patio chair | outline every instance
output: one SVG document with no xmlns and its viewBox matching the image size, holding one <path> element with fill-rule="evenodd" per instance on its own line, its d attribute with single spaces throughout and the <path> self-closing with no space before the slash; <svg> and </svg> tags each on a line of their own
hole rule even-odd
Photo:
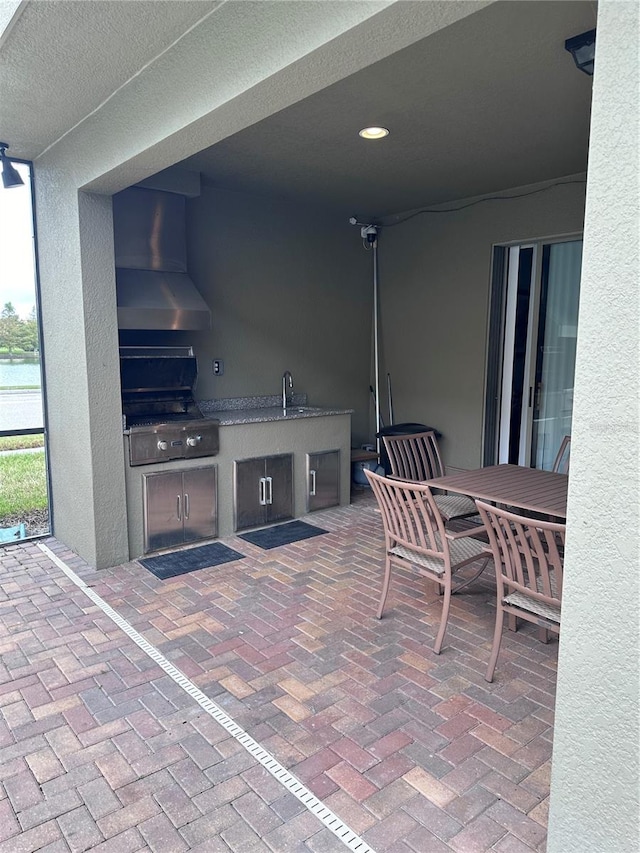
<svg viewBox="0 0 640 853">
<path fill-rule="evenodd" d="M 553 464 L 552 472 L 559 473 L 568 474 L 569 472 L 571 436 L 566 434 L 563 438 Z"/>
<path fill-rule="evenodd" d="M 429 486 L 423 483 L 413 483 L 379 475 L 369 470 L 364 470 L 380 508 L 385 536 L 385 572 L 377 617 L 381 619 L 389 590 L 392 566 L 410 570 L 433 582 L 443 591 L 441 620 L 434 646 L 434 653 L 440 653 L 447 624 L 451 595 L 467 586 L 481 574 L 491 557 L 487 544 L 470 537 L 468 531 L 454 533 L 445 529 L 444 520 Z M 452 577 L 461 569 L 475 562 L 481 562 L 480 568 L 470 577 L 453 586 Z"/>
<path fill-rule="evenodd" d="M 487 531 L 496 571 L 497 589 L 497 603 L 496 620 L 492 651 L 485 677 L 488 682 L 492 681 L 501 644 L 504 614 L 508 614 L 509 618 L 522 618 L 538 626 L 541 631 L 559 633 L 560 626 L 565 524 L 534 519 L 516 514 L 478 500 L 477 506 Z"/>
<path fill-rule="evenodd" d="M 382 437 L 391 465 L 391 476 L 406 481 L 419 482 L 447 475 L 439 450 L 435 431 L 425 431 L 419 433 Z M 445 521 L 477 515 L 475 503 L 471 498 L 459 494 L 434 493 L 433 497 Z"/>
</svg>

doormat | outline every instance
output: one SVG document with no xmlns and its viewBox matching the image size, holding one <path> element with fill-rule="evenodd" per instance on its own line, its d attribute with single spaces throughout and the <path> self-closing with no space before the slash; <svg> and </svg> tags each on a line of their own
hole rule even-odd
<svg viewBox="0 0 640 853">
<path fill-rule="evenodd" d="M 328 531 L 302 521 L 293 521 L 288 523 L 278 525 L 240 535 L 239 538 L 264 549 L 270 549 L 327 533 Z"/>
<path fill-rule="evenodd" d="M 166 579 L 204 568 L 217 566 L 228 562 L 244 558 L 244 556 L 221 543 L 214 543 L 189 549 L 184 549 L 150 558 L 138 559 L 139 563 L 146 568 L 159 579 Z"/>
</svg>

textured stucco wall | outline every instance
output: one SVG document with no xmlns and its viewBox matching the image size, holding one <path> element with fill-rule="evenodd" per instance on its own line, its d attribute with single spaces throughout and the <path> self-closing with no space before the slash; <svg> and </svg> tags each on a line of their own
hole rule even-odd
<svg viewBox="0 0 640 853">
<path fill-rule="evenodd" d="M 457 212 L 419 215 L 399 225 L 382 229 L 379 247 L 383 375 L 391 372 L 395 421 L 419 422 L 436 427 L 443 433 L 442 447 L 447 465 L 463 468 L 479 467 L 482 463 L 482 441 L 488 311 L 493 245 L 582 232 L 585 187 L 584 176 L 578 175 L 560 179 L 573 182 L 515 199 L 484 202 Z M 512 189 L 506 195 L 529 193 L 545 185 Z M 462 207 L 471 200 L 460 200 L 452 207 Z M 386 403 L 386 390 L 380 397 Z"/>
<path fill-rule="evenodd" d="M 189 271 L 212 310 L 212 331 L 192 335 L 200 365 L 197 394 L 201 399 L 279 394 L 284 370 L 292 371 L 295 390 L 307 394 L 309 404 L 354 408 L 353 428 L 356 444 L 371 440 L 372 422 L 369 415 L 369 359 L 371 335 L 372 290 L 369 260 L 356 230 L 346 220 L 324 210 L 204 186 L 201 197 L 188 201 Z M 212 375 L 211 360 L 215 357 L 225 360 L 225 374 L 218 378 Z"/>
<path fill-rule="evenodd" d="M 640 819 L 638 759 L 640 744 L 639 707 L 639 511 L 640 465 L 639 442 L 640 361 L 639 356 L 639 197 L 638 164 L 640 19 L 638 3 L 603 0 L 599 3 L 578 344 L 567 541 L 552 778 L 548 851 L 554 853 L 635 853 L 640 849 Z"/>
</svg>

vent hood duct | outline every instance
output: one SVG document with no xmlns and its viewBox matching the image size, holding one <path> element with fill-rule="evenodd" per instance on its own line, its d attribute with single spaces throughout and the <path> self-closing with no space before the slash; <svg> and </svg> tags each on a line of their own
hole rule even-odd
<svg viewBox="0 0 640 853">
<path fill-rule="evenodd" d="M 205 330 L 211 328 L 211 315 L 207 305 L 187 273 L 186 254 L 186 213 L 184 196 L 173 193 L 132 187 L 113 196 L 114 241 L 116 274 L 118 327 L 122 329 L 155 330 Z"/>
</svg>

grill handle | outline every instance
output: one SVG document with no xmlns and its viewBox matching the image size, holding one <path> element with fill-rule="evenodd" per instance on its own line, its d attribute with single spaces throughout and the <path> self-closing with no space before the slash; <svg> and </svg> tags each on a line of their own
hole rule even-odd
<svg viewBox="0 0 640 853">
<path fill-rule="evenodd" d="M 181 495 L 177 494 L 177 516 L 178 520 L 182 520 L 181 499 Z"/>
</svg>

